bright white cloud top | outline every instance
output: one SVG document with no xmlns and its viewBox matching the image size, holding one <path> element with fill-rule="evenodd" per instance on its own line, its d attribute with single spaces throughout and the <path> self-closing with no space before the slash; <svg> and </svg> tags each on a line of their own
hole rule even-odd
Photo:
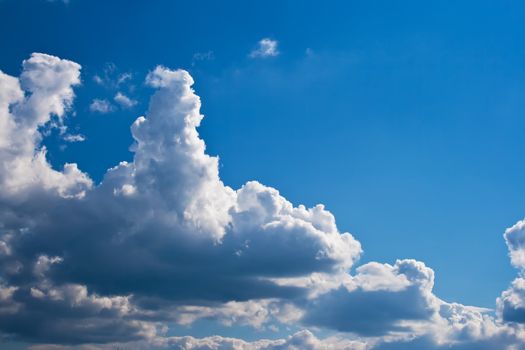
<svg viewBox="0 0 525 350">
<path fill-rule="evenodd" d="M 73 88 L 80 83 L 80 64 L 43 54 L 33 54 L 24 64 L 19 78 L 0 73 L 0 335 L 33 344 L 35 349 L 112 348 L 117 342 L 129 349 L 505 349 L 525 349 L 525 280 L 519 276 L 497 301 L 497 312 L 443 301 L 433 294 L 434 271 L 422 262 L 408 259 L 389 264 L 374 262 L 359 266 L 351 273 L 362 252 L 360 243 L 349 233 L 339 231 L 334 216 L 321 205 L 310 208 L 293 205 L 276 190 L 252 180 L 237 190 L 224 185 L 219 175 L 218 158 L 206 154 L 206 147 L 197 130 L 201 122 L 200 99 L 192 89 L 193 79 L 186 71 L 157 66 L 146 78 L 146 83 L 156 89 L 145 115 L 138 117 L 132 126 L 134 161 L 123 162 L 108 170 L 98 186 L 74 164 L 66 164 L 61 171 L 52 168 L 47 160 L 40 129 L 56 118 L 63 119 L 74 100 Z M 250 342 L 217 336 L 202 339 L 167 336 L 169 324 L 190 324 L 200 319 L 214 320 L 223 324 L 304 329 L 283 339 Z M 504 233 L 513 265 L 525 273 L 525 229 L 522 221 Z M 125 107 L 134 105 L 128 97 L 116 95 L 115 101 Z M 314 334 L 322 328 L 338 335 L 322 339 Z M 277 54 L 276 44 L 259 48 Z"/>
</svg>

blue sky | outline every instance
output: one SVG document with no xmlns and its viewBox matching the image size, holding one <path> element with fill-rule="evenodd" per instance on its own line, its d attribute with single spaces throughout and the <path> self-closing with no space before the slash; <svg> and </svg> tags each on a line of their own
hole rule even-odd
<svg viewBox="0 0 525 350">
<path fill-rule="evenodd" d="M 435 272 L 434 294 L 446 301 L 496 310 L 496 300 L 515 278 L 518 264 L 509 262 L 509 248 L 502 234 L 525 215 L 523 200 L 525 163 L 521 161 L 525 126 L 525 52 L 522 16 L 525 4 L 517 1 L 365 1 L 275 1 L 255 2 L 233 1 L 87 1 L 1 0 L 0 5 L 0 71 L 18 78 L 22 62 L 37 51 L 81 64 L 81 84 L 74 87 L 75 99 L 63 122 L 69 135 L 84 135 L 84 142 L 67 142 L 58 128 L 40 125 L 49 163 L 57 170 L 74 161 L 98 185 L 108 169 L 123 161 L 133 162 L 131 124 L 147 111 L 150 96 L 166 87 L 145 82 L 146 77 L 157 65 L 188 71 L 195 82 L 193 88 L 202 101 L 203 121 L 198 131 L 206 146 L 206 153 L 219 157 L 220 180 L 235 190 L 251 179 L 275 188 L 291 203 L 308 207 L 321 203 L 335 216 L 339 232 L 350 232 L 360 243 L 364 252 L 354 268 L 373 261 L 395 265 L 397 259 L 417 259 Z M 215 334 L 257 338 L 243 325 L 225 327 L 210 319 L 198 321 L 188 333 L 199 337 Z M 312 322 L 323 334 L 342 329 Z M 108 102 L 107 111 L 94 111 L 93 100 Z M 264 51 L 263 38 L 276 47 L 271 53 Z M 114 98 L 118 92 L 130 99 L 123 102 Z"/>
</svg>

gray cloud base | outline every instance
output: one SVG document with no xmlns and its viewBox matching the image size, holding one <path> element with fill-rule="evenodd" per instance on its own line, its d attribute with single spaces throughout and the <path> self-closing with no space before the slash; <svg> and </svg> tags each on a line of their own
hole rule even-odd
<svg viewBox="0 0 525 350">
<path fill-rule="evenodd" d="M 33 54 L 24 64 L 20 79 L 0 72 L 0 331 L 4 338 L 31 342 L 34 349 L 89 348 L 108 348 L 119 342 L 133 349 L 398 349 L 422 348 L 483 349 L 491 346 L 523 348 L 525 283 L 520 276 L 499 299 L 496 318 L 481 309 L 443 302 L 433 294 L 434 272 L 415 260 L 398 260 L 394 265 L 371 263 L 357 267 L 355 275 L 348 274 L 361 254 L 361 245 L 351 234 L 338 231 L 334 216 L 321 205 L 310 208 L 292 205 L 274 189 L 253 181 L 236 190 L 225 185 L 219 177 L 218 158 L 207 155 L 197 129 L 201 123 L 200 100 L 191 87 L 194 81 L 186 71 L 156 67 L 145 80 L 155 90 L 146 113 L 132 124 L 134 160 L 129 163 L 123 162 L 108 170 L 98 186 L 74 164 L 66 164 L 60 172 L 47 163 L 40 127 L 65 127 L 65 117 L 74 100 L 73 87 L 80 82 L 80 64 L 43 54 Z M 199 339 L 166 336 L 167 323 L 189 324 L 202 317 L 234 326 L 240 324 L 255 327 L 298 325 L 339 331 L 338 337 L 319 339 L 309 331 L 298 332 L 286 339 L 253 342 L 217 337 Z M 513 264 L 523 273 L 524 263 L 523 225 L 519 223 L 505 233 Z"/>
</svg>

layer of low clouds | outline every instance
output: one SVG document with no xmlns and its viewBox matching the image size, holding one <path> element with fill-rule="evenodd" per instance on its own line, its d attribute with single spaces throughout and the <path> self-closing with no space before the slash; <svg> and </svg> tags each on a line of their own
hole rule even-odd
<svg viewBox="0 0 525 350">
<path fill-rule="evenodd" d="M 258 43 L 256 48 L 252 51 L 251 51 L 249 56 L 253 58 L 257 58 L 274 57 L 279 55 L 278 46 L 278 41 L 268 38 L 262 38 Z"/>
<path fill-rule="evenodd" d="M 98 186 L 75 164 L 65 164 L 62 170 L 53 169 L 47 160 L 41 129 L 64 117 L 73 104 L 75 86 L 80 82 L 80 64 L 52 56 L 36 53 L 23 63 L 20 78 L 0 73 L 0 337 L 30 343 L 33 349 L 110 349 L 121 343 L 128 349 L 403 349 L 525 349 L 525 280 L 520 276 L 498 297 L 496 315 L 484 309 L 443 301 L 433 293 L 434 271 L 422 262 L 403 258 L 391 265 L 378 262 L 356 265 L 363 249 L 354 236 L 339 229 L 334 216 L 321 204 L 309 208 L 291 203 L 276 190 L 253 180 L 234 190 L 221 181 L 217 157 L 209 156 L 199 133 L 201 100 L 192 88 L 193 80 L 188 72 L 157 66 L 146 76 L 145 83 L 155 89 L 145 115 L 139 116 L 131 126 L 133 161 L 122 162 L 109 169 Z M 306 329 L 282 339 L 250 342 L 217 336 L 199 339 L 167 336 L 169 324 L 189 325 L 202 318 L 234 327 L 240 325 L 261 329 L 299 327 Z M 521 221 L 504 233 L 513 265 L 523 274 L 525 267 L 525 225 Z M 320 328 L 336 332 L 337 336 L 321 339 L 313 333 Z M 114 98 L 123 107 L 133 107 L 130 97 Z"/>
</svg>

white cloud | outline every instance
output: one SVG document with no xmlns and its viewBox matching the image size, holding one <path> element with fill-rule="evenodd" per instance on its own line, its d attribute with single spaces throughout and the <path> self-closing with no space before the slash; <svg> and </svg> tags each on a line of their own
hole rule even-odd
<svg viewBox="0 0 525 350">
<path fill-rule="evenodd" d="M 105 114 L 112 112 L 115 108 L 114 107 L 108 100 L 104 99 L 94 99 L 91 103 L 89 107 L 90 111 Z"/>
<path fill-rule="evenodd" d="M 116 80 L 116 82 L 117 86 L 118 86 L 129 80 L 131 80 L 133 76 L 131 73 L 127 72 L 119 75 L 118 76 Z"/>
<path fill-rule="evenodd" d="M 193 54 L 192 61 L 192 66 L 194 66 L 197 62 L 204 61 L 210 61 L 215 59 L 215 55 L 213 51 L 210 50 L 206 52 L 198 52 Z"/>
<path fill-rule="evenodd" d="M 523 220 L 518 222 L 513 226 L 509 228 L 505 231 L 504 237 L 507 245 L 508 246 L 512 264 L 517 268 L 525 270 L 525 220 Z"/>
<path fill-rule="evenodd" d="M 134 342 L 122 344 L 118 344 L 79 346 L 70 346 L 44 345 L 31 346 L 28 350 L 64 350 L 68 349 L 77 350 L 112 350 L 120 347 L 131 350 L 326 350 L 330 349 L 345 350 L 364 350 L 368 349 L 367 345 L 361 341 L 349 340 L 338 337 L 331 337 L 320 340 L 308 330 L 302 330 L 284 339 L 268 340 L 267 339 L 250 342 L 239 339 L 216 336 L 201 338 L 195 338 L 190 336 L 180 337 L 169 337 L 159 338 L 151 342 Z"/>
<path fill-rule="evenodd" d="M 312 300 L 305 318 L 305 323 L 315 326 L 320 326 L 345 332 L 352 332 L 370 336 L 380 336 L 409 331 L 415 332 L 410 321 L 418 321 L 427 322 L 439 312 L 440 302 L 432 293 L 434 278 L 434 272 L 422 263 L 412 260 L 398 260 L 394 266 L 387 264 L 370 263 L 357 268 L 357 274 L 350 284 L 332 290 Z"/>
<path fill-rule="evenodd" d="M 278 42 L 275 40 L 268 38 L 263 38 L 258 42 L 258 46 L 250 53 L 250 57 L 255 58 L 275 57 L 275 56 L 279 55 L 278 46 Z"/>
<path fill-rule="evenodd" d="M 507 321 L 525 324 L 525 237 L 525 220 L 521 220 L 505 231 L 504 236 L 506 243 L 508 247 L 512 265 L 520 270 L 520 276 L 513 281 L 508 289 L 503 292 L 497 301 L 498 313 L 502 319 Z"/>
<path fill-rule="evenodd" d="M 82 142 L 86 140 L 86 138 L 84 135 L 78 134 L 67 134 L 63 136 L 63 138 L 65 141 L 73 143 L 78 142 Z"/>
<path fill-rule="evenodd" d="M 503 292 L 500 298 L 498 298 L 498 311 L 502 319 L 513 322 L 525 323 L 525 279 L 520 277 L 514 280 L 511 285 L 510 288 Z"/>
<path fill-rule="evenodd" d="M 80 83 L 80 65 L 48 55 L 36 53 L 23 62 L 23 71 L 19 79 L 12 77 L 0 72 L 1 89 L 0 98 L 0 148 L 0 197 L 28 195 L 30 191 L 49 190 L 66 197 L 83 195 L 84 191 L 90 188 L 92 183 L 87 175 L 79 171 L 76 164 L 65 164 L 63 171 L 55 171 L 46 160 L 46 148 L 40 145 L 43 136 L 39 131 L 42 126 L 49 125 L 52 117 L 58 118 L 59 122 L 65 117 L 65 113 L 71 105 L 74 95 L 72 87 Z"/>
<path fill-rule="evenodd" d="M 63 171 L 55 171 L 47 162 L 39 128 L 50 123 L 51 117 L 63 119 L 74 98 L 72 87 L 79 83 L 79 64 L 36 53 L 24 63 L 20 79 L 0 73 L 0 266 L 0 332 L 34 344 L 34 348 L 69 348 L 73 342 L 81 347 L 109 348 L 122 341 L 131 349 L 357 349 L 523 349 L 525 331 L 521 323 L 524 283 L 518 278 L 498 301 L 498 317 L 491 316 L 484 310 L 443 301 L 433 294 L 434 271 L 421 262 L 408 259 L 396 261 L 394 265 L 370 262 L 349 273 L 362 252 L 360 243 L 350 234 L 339 230 L 334 217 L 322 204 L 309 208 L 294 205 L 276 190 L 253 180 L 236 190 L 224 184 L 219 175 L 218 158 L 206 154 L 206 146 L 199 134 L 201 100 L 192 89 L 193 79 L 187 72 L 158 66 L 146 76 L 146 83 L 157 89 L 151 98 L 146 115 L 138 117 L 132 126 L 134 160 L 111 167 L 97 186 L 73 164 L 66 164 Z M 307 330 L 284 339 L 251 341 L 219 337 L 166 337 L 166 324 L 189 324 L 203 318 L 229 325 L 246 325 L 257 328 L 276 325 L 319 328 L 342 332 L 338 338 L 319 339 Z M 515 266 L 522 268 L 520 225 L 504 234 Z"/>
<path fill-rule="evenodd" d="M 127 72 L 121 73 L 118 67 L 113 63 L 106 63 L 101 73 L 93 75 L 93 81 L 99 85 L 109 89 L 117 89 L 129 81 L 133 79 L 133 73 Z"/>
<path fill-rule="evenodd" d="M 131 99 L 122 93 L 118 91 L 114 98 L 114 101 L 124 108 L 130 108 L 136 105 L 138 101 Z"/>
<path fill-rule="evenodd" d="M 122 163 L 108 171 L 102 183 L 85 194 L 84 200 L 69 200 L 63 209 L 59 199 L 43 197 L 26 208 L 47 217 L 43 222 L 33 217 L 29 229 L 23 220 L 10 223 L 5 227 L 10 231 L 29 230 L 38 240 L 17 241 L 7 247 L 12 253 L 6 259 L 6 265 L 19 262 L 19 274 L 40 257 L 33 254 L 36 243 L 40 255 L 55 256 L 58 250 L 63 261 L 49 268 L 49 282 L 53 285 L 75 284 L 101 296 L 120 296 L 133 295 L 134 306 L 153 317 L 175 319 L 177 314 L 170 301 L 177 300 L 177 305 L 213 306 L 214 310 L 199 308 L 200 317 L 222 318 L 227 314 L 239 320 L 245 318 L 240 311 L 246 306 L 253 308 L 265 307 L 261 299 L 290 300 L 305 293 L 304 287 L 280 285 L 274 281 L 296 276 L 307 276 L 313 273 L 340 273 L 350 268 L 361 252 L 360 244 L 349 234 L 339 232 L 333 216 L 321 206 L 308 209 L 302 206 L 295 207 L 274 189 L 252 181 L 238 190 L 225 186 L 219 178 L 218 159 L 205 154 L 205 144 L 196 131 L 203 117 L 200 113 L 200 100 L 191 87 L 193 80 L 187 72 L 157 67 L 145 80 L 158 91 L 152 96 L 147 116 L 138 118 L 132 126 L 134 159 L 132 163 Z M 20 286 L 21 293 L 40 297 L 45 293 L 36 280 Z M 36 306 L 20 316 L 19 322 L 27 321 L 39 310 Z M 273 315 L 269 312 L 257 320 L 247 320 L 246 324 L 260 324 Z M 20 207 L 20 201 L 14 208 L 8 200 L 2 205 L 10 211 Z M 84 339 L 85 335 L 68 332 L 68 337 Z M 45 322 L 61 322 L 58 313 L 55 320 L 51 315 Z M 98 257 L 90 262 L 82 257 L 86 254 Z M 237 304 L 233 313 L 231 300 L 248 304 Z M 115 261 L 120 261 L 127 266 L 123 270 Z M 23 328 L 10 331 L 24 333 Z M 138 286 L 137 279 L 146 277 Z M 104 318 L 96 317 L 104 325 Z M 38 243 L 43 238 L 48 244 Z"/>
</svg>

